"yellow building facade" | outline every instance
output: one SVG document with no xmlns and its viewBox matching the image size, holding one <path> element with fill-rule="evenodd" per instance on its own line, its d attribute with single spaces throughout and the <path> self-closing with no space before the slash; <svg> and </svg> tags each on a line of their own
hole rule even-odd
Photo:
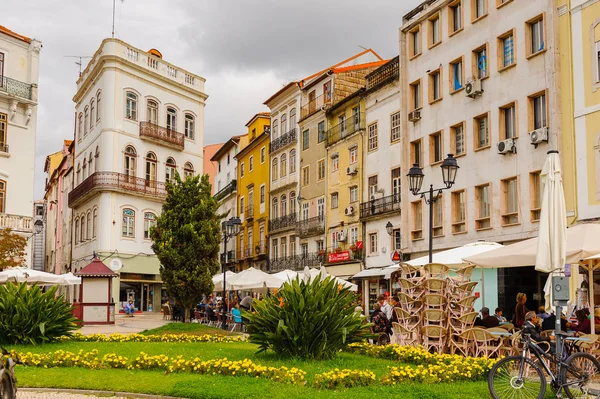
<svg viewBox="0 0 600 399">
<path fill-rule="evenodd" d="M 270 138 L 270 113 L 257 113 L 246 125 L 248 132 L 248 143 L 236 156 L 238 166 L 237 173 L 237 196 L 239 215 L 242 222 L 240 233 L 237 237 L 236 271 L 252 267 L 267 271 L 268 263 L 269 180 L 270 162 L 268 149 Z"/>
<path fill-rule="evenodd" d="M 563 178 L 569 222 L 600 218 L 600 0 L 558 0 L 559 23 L 562 120 L 562 149 L 561 154 L 564 167 Z"/>
</svg>

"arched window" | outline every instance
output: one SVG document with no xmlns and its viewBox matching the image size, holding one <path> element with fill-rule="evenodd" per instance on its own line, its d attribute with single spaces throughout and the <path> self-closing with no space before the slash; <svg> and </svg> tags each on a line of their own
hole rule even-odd
<svg viewBox="0 0 600 399">
<path fill-rule="evenodd" d="M 81 183 L 81 167 L 80 163 L 77 164 L 76 177 L 76 183 L 77 185 Z"/>
<path fill-rule="evenodd" d="M 296 212 L 296 195 L 295 191 L 291 191 L 290 194 L 289 202 L 290 214 L 295 214 Z"/>
<path fill-rule="evenodd" d="M 125 115 L 126 119 L 131 119 L 129 120 L 137 121 L 138 116 L 137 115 L 137 102 L 138 98 L 136 94 L 130 91 L 126 92 L 126 106 Z"/>
<path fill-rule="evenodd" d="M 74 233 L 75 239 L 75 244 L 77 245 L 79 242 L 79 236 L 80 232 L 79 227 L 80 223 L 79 218 L 76 218 L 75 221 L 75 235 Z"/>
<path fill-rule="evenodd" d="M 280 119 L 281 119 L 281 135 L 284 135 L 286 132 L 287 134 L 287 114 L 283 114 Z"/>
<path fill-rule="evenodd" d="M 94 124 L 95 118 L 94 120 L 95 110 L 95 101 L 92 97 L 92 99 L 90 103 L 90 117 L 89 124 L 90 132 Z"/>
<path fill-rule="evenodd" d="M 158 124 L 158 104 L 156 101 L 152 100 L 148 100 L 147 103 L 147 118 L 146 118 L 148 122 L 154 124 Z"/>
<path fill-rule="evenodd" d="M 157 180 L 157 160 L 156 155 L 152 152 L 148 152 L 146 156 L 145 173 L 146 185 L 149 186 Z"/>
<path fill-rule="evenodd" d="M 144 215 L 144 239 L 150 239 L 150 228 L 156 225 L 156 215 L 153 213 L 149 212 L 145 212 Z"/>
<path fill-rule="evenodd" d="M 184 166 L 184 176 L 185 178 L 192 177 L 194 174 L 194 169 L 193 165 L 189 162 L 186 162 Z"/>
<path fill-rule="evenodd" d="M 272 212 L 271 219 L 275 219 L 279 217 L 279 213 L 278 198 L 274 197 L 272 201 Z"/>
<path fill-rule="evenodd" d="M 88 161 L 88 165 L 89 169 L 88 171 L 89 175 L 92 175 L 95 171 L 94 167 L 93 166 L 93 158 L 94 158 L 91 152 L 90 152 Z"/>
<path fill-rule="evenodd" d="M 284 193 L 281 197 L 280 203 L 281 209 L 281 215 L 282 217 L 287 215 L 287 197 Z"/>
<path fill-rule="evenodd" d="M 96 96 L 97 109 L 96 114 L 96 121 L 100 121 L 101 111 L 101 91 L 98 91 L 98 92 Z"/>
<path fill-rule="evenodd" d="M 290 126 L 290 130 L 294 129 L 296 126 L 296 109 L 294 108 L 292 108 L 289 113 L 290 118 L 289 119 Z"/>
<path fill-rule="evenodd" d="M 86 238 L 87 240 L 91 240 L 92 236 L 92 225 L 91 212 L 88 211 L 87 216 L 87 222 L 86 220 L 87 225 Z"/>
<path fill-rule="evenodd" d="M 135 231 L 135 211 L 131 209 L 127 208 L 123 210 L 122 233 L 122 237 L 126 237 L 133 238 Z"/>
<path fill-rule="evenodd" d="M 81 222 L 80 227 L 80 242 L 82 243 L 86 241 L 85 232 L 86 232 L 85 221 L 85 215 L 82 215 L 80 221 Z"/>
<path fill-rule="evenodd" d="M 125 149 L 124 168 L 124 174 L 134 179 L 136 175 L 136 162 L 137 154 L 135 148 L 131 146 L 127 146 Z"/>
<path fill-rule="evenodd" d="M 93 218 L 92 237 L 95 238 L 96 238 L 97 232 L 97 223 L 98 209 L 96 208 L 94 208 L 93 213 Z"/>
<path fill-rule="evenodd" d="M 84 124 L 83 117 L 83 113 L 80 113 L 79 115 L 78 134 L 78 139 L 81 140 L 84 134 L 84 127 L 83 122 Z"/>
<path fill-rule="evenodd" d="M 177 116 L 177 112 L 175 108 L 171 107 L 167 107 L 167 115 L 166 129 L 176 131 L 177 129 L 177 119 L 176 121 Z"/>
<path fill-rule="evenodd" d="M 85 156 L 86 155 L 84 155 L 82 163 L 82 180 L 85 180 L 87 177 L 87 160 Z"/>
<path fill-rule="evenodd" d="M 297 150 L 293 149 L 290 151 L 289 158 L 289 164 L 290 162 L 289 168 L 289 172 L 291 173 L 295 173 L 296 169 L 296 151 Z"/>
<path fill-rule="evenodd" d="M 98 165 L 99 163 L 99 146 L 97 146 L 95 152 L 95 159 L 96 157 L 94 172 L 97 172 L 99 169 Z"/>
<path fill-rule="evenodd" d="M 278 161 L 277 157 L 274 157 L 272 163 L 272 172 L 271 170 L 272 177 L 272 181 L 273 181 L 277 180 L 278 176 Z"/>
<path fill-rule="evenodd" d="M 185 114 L 185 137 L 190 139 L 194 139 L 195 135 L 195 120 L 193 115 L 189 114 Z"/>
<path fill-rule="evenodd" d="M 4 213 L 6 209 L 6 183 L 4 180 L 0 180 L 0 213 Z"/>
<path fill-rule="evenodd" d="M 170 157 L 168 157 L 166 163 L 166 168 L 165 173 L 166 181 L 170 181 L 174 178 L 176 169 L 176 163 L 174 159 Z"/>
<path fill-rule="evenodd" d="M 87 105 L 84 110 L 84 136 L 86 135 L 88 131 L 89 121 L 89 108 Z"/>
<path fill-rule="evenodd" d="M 272 139 L 275 139 L 279 137 L 279 122 L 276 118 L 276 120 L 273 120 L 272 125 L 271 133 L 272 137 Z"/>
<path fill-rule="evenodd" d="M 281 155 L 280 160 L 280 177 L 282 177 L 286 176 L 287 172 L 287 156 L 285 153 Z"/>
</svg>

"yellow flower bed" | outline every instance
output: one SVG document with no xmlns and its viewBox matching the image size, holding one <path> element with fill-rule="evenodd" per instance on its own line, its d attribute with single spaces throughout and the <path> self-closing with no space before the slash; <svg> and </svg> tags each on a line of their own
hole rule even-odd
<svg viewBox="0 0 600 399">
<path fill-rule="evenodd" d="M 320 374 L 315 374 L 315 386 L 318 388 L 325 388 L 332 389 L 342 387 L 366 386 L 372 384 L 377 379 L 374 373 L 368 370 L 352 370 L 346 369 L 340 370 L 336 368 L 334 370 Z"/>
<path fill-rule="evenodd" d="M 66 341 L 85 342 L 154 342 L 177 343 L 215 342 L 219 343 L 240 342 L 245 340 L 243 336 L 226 336 L 205 334 L 201 335 L 173 334 L 152 335 L 132 334 L 127 335 L 116 333 L 108 335 L 100 334 L 84 335 L 80 333 L 75 333 L 71 336 L 61 336 L 58 340 L 62 342 Z"/>
</svg>

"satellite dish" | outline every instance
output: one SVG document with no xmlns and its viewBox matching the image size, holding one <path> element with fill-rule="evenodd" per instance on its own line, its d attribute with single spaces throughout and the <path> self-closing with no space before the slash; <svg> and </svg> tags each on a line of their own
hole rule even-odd
<svg viewBox="0 0 600 399">
<path fill-rule="evenodd" d="M 115 272 L 119 271 L 123 266 L 123 264 L 121 260 L 117 258 L 115 258 L 111 260 L 109 265 L 110 269 L 114 271 Z"/>
</svg>

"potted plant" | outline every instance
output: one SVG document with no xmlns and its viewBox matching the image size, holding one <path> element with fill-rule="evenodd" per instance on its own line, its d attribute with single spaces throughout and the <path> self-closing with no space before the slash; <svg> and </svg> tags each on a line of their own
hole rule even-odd
<svg viewBox="0 0 600 399">
<path fill-rule="evenodd" d="M 318 255 L 320 256 L 324 256 L 326 252 L 326 251 L 322 249 L 318 251 Z"/>
<path fill-rule="evenodd" d="M 338 253 L 342 252 L 342 250 L 341 246 L 339 246 L 334 250 Z"/>
<path fill-rule="evenodd" d="M 358 249 L 357 248 L 356 244 L 352 244 L 350 247 L 350 250 L 354 252 Z"/>
</svg>

